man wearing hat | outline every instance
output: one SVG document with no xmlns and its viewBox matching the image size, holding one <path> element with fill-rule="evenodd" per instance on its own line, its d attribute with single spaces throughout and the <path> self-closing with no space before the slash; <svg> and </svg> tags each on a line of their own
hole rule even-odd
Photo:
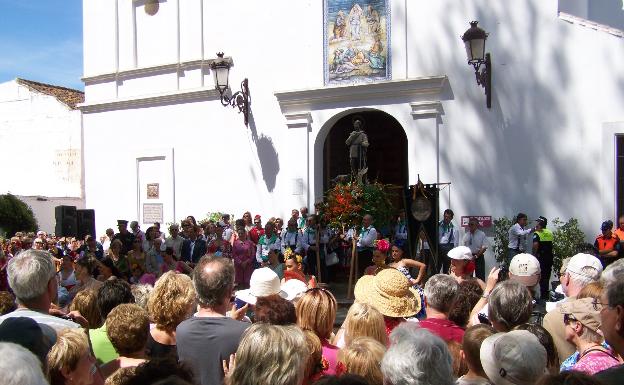
<svg viewBox="0 0 624 385">
<path fill-rule="evenodd" d="M 485 339 L 480 347 L 480 358 L 485 373 L 493 385 L 533 385 L 546 373 L 547 361 L 547 352 L 535 335 L 525 330 L 514 330 L 507 333 L 497 333 Z"/>
<path fill-rule="evenodd" d="M 588 254 L 580 253 L 570 258 L 567 264 L 563 274 L 560 275 L 560 279 L 562 290 L 566 296 L 564 303 L 568 301 L 573 301 L 581 290 L 590 283 L 595 282 L 599 279 L 602 272 L 602 265 L 598 258 Z M 576 351 L 574 345 L 566 340 L 565 324 L 562 315 L 558 309 L 553 309 L 546 314 L 543 321 L 543 326 L 552 335 L 561 363 Z"/>
<path fill-rule="evenodd" d="M 579 355 L 575 363 L 567 370 L 574 370 L 583 372 L 587 374 L 592 375 L 598 372 L 620 364 L 619 360 L 615 357 L 615 353 L 609 348 L 605 348 L 602 344 L 604 338 L 600 332 L 601 320 L 601 309 L 604 306 L 593 298 L 588 297 L 567 302 L 561 305 L 558 309 L 563 316 L 566 327 L 566 339 L 574 345 Z"/>
<path fill-rule="evenodd" d="M 132 233 L 128 231 L 127 227 L 128 225 L 128 220 L 117 220 L 119 232 L 114 235 L 113 240 L 118 239 L 122 242 L 122 246 L 121 254 L 126 255 L 128 251 L 132 249 L 132 245 L 134 241 L 135 237 Z"/>
<path fill-rule="evenodd" d="M 596 239 L 594 245 L 598 251 L 600 259 L 604 267 L 606 267 L 617 259 L 620 251 L 620 239 L 612 232 L 613 222 L 609 220 L 602 222 L 601 229 L 602 233 Z"/>
<path fill-rule="evenodd" d="M 536 289 L 540 281 L 541 273 L 541 269 L 539 261 L 532 254 L 522 253 L 514 256 L 511 261 L 509 267 L 509 279 L 520 283 L 528 288 L 535 299 L 537 293 Z"/>
<path fill-rule="evenodd" d="M 546 228 L 547 224 L 547 218 L 540 216 L 536 221 L 535 231 L 533 237 L 532 254 L 537 257 L 541 268 L 540 291 L 540 298 L 542 301 L 546 301 L 550 287 L 549 284 L 553 261 L 553 234 L 550 230 Z"/>
</svg>

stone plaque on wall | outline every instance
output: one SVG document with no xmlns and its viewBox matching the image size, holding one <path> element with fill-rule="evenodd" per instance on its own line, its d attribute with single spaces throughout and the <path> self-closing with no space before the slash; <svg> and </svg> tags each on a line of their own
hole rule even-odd
<svg viewBox="0 0 624 385">
<path fill-rule="evenodd" d="M 156 222 L 163 223 L 163 203 L 143 203 L 143 223 L 154 223 Z"/>
</svg>

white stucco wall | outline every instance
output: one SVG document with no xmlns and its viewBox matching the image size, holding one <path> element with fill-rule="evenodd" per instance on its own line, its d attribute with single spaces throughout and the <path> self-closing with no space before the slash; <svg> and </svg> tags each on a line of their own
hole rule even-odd
<svg viewBox="0 0 624 385">
<path fill-rule="evenodd" d="M 84 0 L 86 101 L 84 118 L 85 178 L 86 207 L 95 208 L 99 234 L 119 217 L 136 220 L 137 208 L 142 201 L 137 183 L 137 159 L 148 153 L 169 154 L 173 170 L 163 169 L 173 185 L 166 222 L 191 214 L 202 217 L 207 211 L 224 210 L 240 216 L 246 208 L 266 216 L 287 216 L 291 208 L 312 204 L 320 194 L 319 144 L 334 120 L 350 111 L 373 109 L 388 112 L 403 126 L 408 137 L 410 183 L 418 173 L 425 182 L 452 182 L 451 188 L 443 191 L 441 209 L 450 205 L 458 215 L 511 216 L 522 210 L 532 217 L 578 217 L 588 236 L 596 234 L 601 220 L 614 217 L 614 175 L 596 171 L 614 161 L 612 137 L 622 125 L 604 123 L 624 121 L 624 76 L 618 68 L 623 61 L 622 38 L 558 19 L 556 0 L 494 2 L 486 0 L 421 2 L 392 0 L 392 71 L 394 80 L 446 75 L 446 86 L 435 98 L 440 99 L 443 113 L 431 118 L 413 118 L 407 98 L 341 102 L 334 105 L 318 104 L 310 109 L 290 112 L 309 113 L 310 124 L 289 129 L 274 92 L 323 87 L 323 1 L 275 1 L 268 5 L 254 1 L 221 2 L 166 0 L 155 16 L 147 16 L 138 2 Z M 211 60 L 219 50 L 234 58 L 229 80 L 235 92 L 244 76 L 250 79 L 253 117 L 249 128 L 244 127 L 241 116 L 205 91 L 213 88 L 212 73 L 191 60 Z M 461 36 L 471 20 L 479 20 L 479 25 L 490 33 L 487 46 L 493 61 L 493 106 L 487 110 L 482 88 L 476 85 L 472 67 L 467 65 Z M 295 179 L 304 179 L 304 193 L 296 196 Z M 205 90 L 201 97 L 185 99 L 191 92 Z M 155 70 L 147 66 L 177 64 Z"/>
</svg>

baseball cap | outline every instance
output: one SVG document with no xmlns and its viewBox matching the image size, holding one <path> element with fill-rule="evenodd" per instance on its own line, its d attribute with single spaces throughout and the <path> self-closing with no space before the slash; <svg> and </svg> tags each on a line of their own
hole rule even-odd
<svg viewBox="0 0 624 385">
<path fill-rule="evenodd" d="M 447 254 L 449 258 L 457 260 L 472 260 L 473 256 L 471 251 L 469 247 L 465 246 L 459 246 L 450 250 Z"/>
<path fill-rule="evenodd" d="M 607 220 L 607 221 L 602 222 L 601 227 L 601 231 L 609 230 L 613 228 L 613 223 L 611 220 Z"/>
<path fill-rule="evenodd" d="M 500 385 L 532 385 L 546 372 L 547 360 L 547 354 L 545 349 L 541 344 L 536 336 L 525 330 L 515 330 L 507 333 L 497 333 L 485 339 L 482 344 L 480 350 L 481 363 L 486 374 L 493 384 Z"/>
<path fill-rule="evenodd" d="M 546 227 L 548 222 L 547 218 L 546 218 L 543 216 L 539 216 L 536 220 L 536 222 L 540 222 L 543 227 Z"/>
<path fill-rule="evenodd" d="M 539 281 L 541 269 L 539 261 L 533 255 L 526 253 L 522 253 L 514 256 L 510 263 L 509 270 L 511 274 L 510 279 L 529 287 L 536 285 Z"/>
<path fill-rule="evenodd" d="M 563 314 L 568 314 L 573 316 L 578 321 L 586 327 L 596 332 L 599 332 L 601 324 L 601 317 L 600 313 L 602 305 L 598 304 L 594 305 L 594 299 L 590 297 L 586 298 L 563 302 L 558 309 Z"/>
<path fill-rule="evenodd" d="M 584 253 L 579 253 L 570 258 L 565 270 L 594 279 L 598 279 L 603 270 L 602 264 L 599 259 L 592 255 Z M 586 267 L 590 267 L 595 268 L 597 272 L 596 276 L 589 276 L 581 270 Z"/>
</svg>

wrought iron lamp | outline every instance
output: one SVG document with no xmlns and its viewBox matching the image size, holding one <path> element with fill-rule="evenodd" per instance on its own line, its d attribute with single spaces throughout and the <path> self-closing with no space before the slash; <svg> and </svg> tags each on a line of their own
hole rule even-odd
<svg viewBox="0 0 624 385">
<path fill-rule="evenodd" d="M 477 26 L 478 21 L 469 22 L 471 26 L 461 37 L 464 42 L 468 59 L 468 63 L 474 67 L 477 84 L 482 86 L 485 90 L 487 108 L 491 108 L 491 96 L 492 92 L 491 87 L 491 81 L 492 71 L 490 54 L 485 52 L 485 44 L 488 34 L 482 29 Z"/>
<path fill-rule="evenodd" d="M 247 78 L 244 79 L 241 84 L 241 90 L 234 93 L 235 94 L 228 95 L 227 91 L 229 87 L 228 81 L 231 62 L 223 57 L 224 56 L 223 52 L 219 52 L 216 59 L 209 65 L 214 75 L 215 88 L 219 91 L 221 98 L 221 102 L 223 106 L 238 107 L 239 113 L 243 113 L 244 121 L 245 125 L 248 126 L 248 121 L 251 101 Z"/>
</svg>

